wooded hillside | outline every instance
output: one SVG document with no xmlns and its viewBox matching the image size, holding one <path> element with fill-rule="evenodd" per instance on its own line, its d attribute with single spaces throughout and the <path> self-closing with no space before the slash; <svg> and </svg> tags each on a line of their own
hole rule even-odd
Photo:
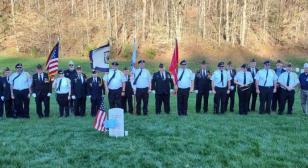
<svg viewBox="0 0 308 168">
<path fill-rule="evenodd" d="M 89 50 L 99 46 L 109 39 L 113 46 L 113 56 L 129 57 L 134 37 L 136 37 L 140 53 L 144 56 L 153 57 L 167 54 L 171 56 L 174 37 L 179 39 L 182 54 L 189 55 L 199 55 L 205 53 L 209 55 L 214 55 L 220 51 L 230 52 L 239 50 L 246 54 L 264 56 L 278 56 L 282 54 L 299 55 L 304 55 L 308 53 L 308 0 L 302 0 L 1 0 L 0 5 L 0 51 L 4 52 L 15 51 L 35 55 L 47 55 L 59 36 L 62 47 L 61 54 L 65 56 L 86 56 Z"/>
</svg>

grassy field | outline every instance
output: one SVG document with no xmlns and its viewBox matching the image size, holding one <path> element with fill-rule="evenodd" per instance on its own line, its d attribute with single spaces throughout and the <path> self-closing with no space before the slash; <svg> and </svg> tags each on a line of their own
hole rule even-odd
<svg viewBox="0 0 308 168">
<path fill-rule="evenodd" d="M 38 119 L 35 110 L 33 97 L 31 101 L 31 120 L 11 119 L 0 119 L 0 167 L 111 167 L 308 167 L 308 116 L 304 116 L 300 109 L 299 94 L 296 100 L 294 114 L 278 116 L 275 112 L 270 115 L 259 115 L 255 112 L 251 112 L 248 116 L 239 116 L 237 112 L 232 113 L 228 112 L 224 115 L 214 115 L 211 110 L 206 114 L 196 114 L 194 109 L 195 101 L 195 94 L 191 94 L 188 113 L 188 117 L 178 117 L 176 113 L 176 101 L 174 95 L 171 99 L 172 114 L 163 114 L 158 116 L 154 114 L 154 96 L 150 95 L 149 116 L 138 116 L 126 114 L 125 119 L 126 129 L 129 133 L 129 137 L 119 138 L 111 138 L 92 129 L 93 118 L 89 116 L 89 100 L 87 106 L 87 116 L 83 118 L 71 116 L 67 118 L 58 118 L 58 110 L 54 96 L 51 100 L 51 117 L 47 119 Z M 13 67 L 16 62 L 22 62 L 27 70 L 33 70 L 36 64 L 45 62 L 43 58 L 14 58 L 0 57 L 0 68 L 7 66 Z M 75 60 L 89 72 L 87 59 Z M 211 94 L 209 110 L 213 108 L 213 98 Z M 63 66 L 67 63 L 66 59 L 61 62 Z M 154 70 L 156 63 L 150 69 Z M 238 109 L 236 104 L 235 111 Z"/>
</svg>

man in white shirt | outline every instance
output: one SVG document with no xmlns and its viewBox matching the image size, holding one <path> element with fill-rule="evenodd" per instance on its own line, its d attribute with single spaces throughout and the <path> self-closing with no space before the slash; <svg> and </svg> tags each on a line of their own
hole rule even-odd
<svg viewBox="0 0 308 168">
<path fill-rule="evenodd" d="M 138 63 L 139 64 L 139 68 L 135 70 L 134 75 L 133 73 L 134 77 L 133 84 L 135 89 L 134 92 L 135 92 L 137 105 L 136 106 L 136 111 L 137 115 L 141 115 L 141 100 L 143 103 L 143 115 L 147 115 L 148 111 L 148 104 L 149 94 L 151 90 L 151 83 L 152 77 L 149 71 L 145 68 L 144 69 L 145 63 L 145 61 L 143 60 L 139 60 Z"/>
<path fill-rule="evenodd" d="M 64 73 L 63 70 L 58 70 L 58 78 L 55 79 L 53 83 L 53 88 L 55 89 L 56 93 L 56 99 L 58 103 L 59 107 L 59 111 L 60 117 L 63 117 L 65 111 L 65 117 L 68 117 L 69 115 L 69 101 L 71 97 L 71 82 L 69 78 L 64 77 Z"/>
<path fill-rule="evenodd" d="M 227 72 L 224 67 L 224 62 L 219 62 L 217 66 L 218 68 L 218 69 L 214 71 L 213 75 L 211 76 L 212 84 L 212 91 L 215 95 L 214 96 L 214 113 L 217 114 L 221 113 L 222 114 L 226 111 L 225 107 L 227 95 L 228 94 L 230 93 L 231 79 L 230 73 Z"/>
<path fill-rule="evenodd" d="M 282 106 L 280 107 L 279 108 L 278 114 L 281 115 L 283 114 L 285 107 L 287 101 L 288 105 L 288 109 L 287 113 L 290 114 L 292 114 L 293 106 L 294 102 L 295 88 L 299 83 L 298 75 L 294 72 L 292 72 L 292 64 L 288 64 L 286 70 L 286 72 L 284 72 L 279 76 L 278 81 L 280 85 L 281 89 L 280 97 L 281 103 L 278 105 Z"/>
<path fill-rule="evenodd" d="M 177 92 L 176 90 L 177 95 L 177 99 L 178 115 L 180 116 L 184 115 L 185 117 L 187 114 L 188 105 L 189 93 L 194 91 L 194 79 L 195 74 L 190 70 L 192 69 L 186 68 L 187 64 L 186 60 L 182 60 L 180 63 L 180 68 L 178 69 L 177 78 Z"/>
<path fill-rule="evenodd" d="M 32 80 L 32 76 L 27 72 L 24 71 L 21 63 L 17 63 L 15 67 L 16 68 L 16 72 L 11 75 L 10 78 L 11 96 L 13 100 L 14 98 L 14 104 L 16 112 L 16 116 L 22 118 L 30 118 L 29 113 L 29 107 L 31 91 Z"/>
<path fill-rule="evenodd" d="M 277 80 L 277 76 L 274 70 L 270 69 L 270 63 L 269 61 L 265 61 L 264 64 L 264 68 L 258 71 L 255 77 L 256 83 L 255 82 L 256 87 L 256 91 L 259 95 L 260 96 L 260 100 L 259 113 L 262 114 L 266 113 L 270 114 L 271 112 L 271 105 L 273 93 L 277 92 L 276 91 Z"/>
<path fill-rule="evenodd" d="M 250 72 L 247 71 L 247 65 L 245 64 L 244 63 L 241 67 L 241 71 L 237 72 L 237 73 L 235 76 L 234 81 L 238 88 L 237 88 L 239 100 L 239 114 L 242 115 L 246 115 L 248 114 L 249 106 L 249 102 L 250 92 L 251 92 L 250 88 L 254 81 Z"/>
<path fill-rule="evenodd" d="M 109 108 L 121 108 L 121 95 L 124 95 L 125 93 L 125 84 L 126 80 L 124 75 L 122 71 L 118 70 L 118 62 L 112 62 L 112 67 L 109 71 L 103 78 L 105 85 L 106 90 L 107 88 L 109 104 Z"/>
</svg>

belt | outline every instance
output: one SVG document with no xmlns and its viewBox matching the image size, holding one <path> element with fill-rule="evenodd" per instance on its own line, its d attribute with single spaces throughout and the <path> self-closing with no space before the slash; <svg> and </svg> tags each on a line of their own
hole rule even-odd
<svg viewBox="0 0 308 168">
<path fill-rule="evenodd" d="M 260 88 L 273 88 L 275 86 L 261 86 L 259 85 Z"/>
</svg>

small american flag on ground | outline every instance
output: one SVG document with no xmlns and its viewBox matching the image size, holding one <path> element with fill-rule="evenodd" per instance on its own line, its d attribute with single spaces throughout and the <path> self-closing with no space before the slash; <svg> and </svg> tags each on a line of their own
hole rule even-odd
<svg viewBox="0 0 308 168">
<path fill-rule="evenodd" d="M 104 123 L 107 119 L 107 113 L 105 111 L 104 107 L 104 103 L 103 100 L 99 108 L 94 121 L 93 125 L 94 129 L 95 129 L 101 132 L 105 132 L 107 131 L 104 125 Z"/>
<path fill-rule="evenodd" d="M 51 52 L 46 62 L 46 70 L 48 71 L 48 75 L 51 80 L 53 80 L 54 76 L 57 74 L 58 70 L 58 63 L 59 47 L 59 41 L 54 47 Z"/>
</svg>

